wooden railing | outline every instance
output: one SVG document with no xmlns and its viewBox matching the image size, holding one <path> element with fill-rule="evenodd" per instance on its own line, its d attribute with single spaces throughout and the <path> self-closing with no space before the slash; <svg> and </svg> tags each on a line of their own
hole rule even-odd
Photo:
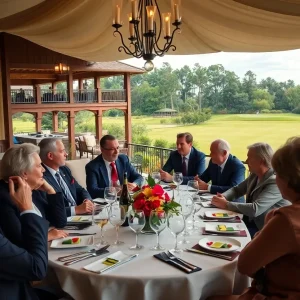
<svg viewBox="0 0 300 300">
<path fill-rule="evenodd" d="M 68 98 L 67 91 L 66 89 L 45 89 L 41 89 L 41 102 L 44 103 L 67 103 L 69 102 Z"/>
<path fill-rule="evenodd" d="M 28 104 L 28 103 L 32 104 L 36 103 L 36 100 L 34 94 L 34 90 L 32 89 L 12 89 L 11 92 L 11 103 L 14 104 Z"/>
<path fill-rule="evenodd" d="M 77 103 L 96 103 L 98 99 L 97 94 L 97 90 L 95 89 L 85 89 L 81 90 L 74 90 L 73 92 L 74 102 Z"/>
<path fill-rule="evenodd" d="M 126 102 L 126 90 L 122 89 L 118 90 L 103 90 L 101 91 L 102 97 L 102 102 Z"/>
</svg>

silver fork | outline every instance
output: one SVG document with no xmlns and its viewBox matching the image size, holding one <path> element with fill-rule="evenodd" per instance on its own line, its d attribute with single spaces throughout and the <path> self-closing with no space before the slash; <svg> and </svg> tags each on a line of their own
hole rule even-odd
<svg viewBox="0 0 300 300">
<path fill-rule="evenodd" d="M 177 266 L 185 271 L 186 271 L 190 273 L 193 270 L 184 266 L 169 258 L 165 252 L 161 252 L 160 254 L 164 261 L 171 261 L 172 263 L 177 265 Z"/>
<path fill-rule="evenodd" d="M 197 267 L 185 261 L 180 258 L 179 258 L 174 255 L 169 251 L 165 254 L 172 260 L 177 260 L 179 261 L 188 267 L 194 270 L 198 268 Z"/>
</svg>

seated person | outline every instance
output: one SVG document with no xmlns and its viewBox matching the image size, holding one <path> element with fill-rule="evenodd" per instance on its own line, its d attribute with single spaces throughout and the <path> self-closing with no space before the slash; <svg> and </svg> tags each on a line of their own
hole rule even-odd
<svg viewBox="0 0 300 300">
<path fill-rule="evenodd" d="M 79 184 L 73 176 L 69 168 L 65 164 L 67 153 L 63 143 L 60 139 L 50 138 L 45 138 L 39 143 L 41 160 L 45 169 L 44 178 L 57 192 L 62 192 L 64 200 L 67 217 L 81 214 L 92 213 L 93 205 L 90 194 L 81 186 Z"/>
<path fill-rule="evenodd" d="M 101 154 L 94 159 L 86 165 L 86 177 L 87 189 L 93 198 L 104 197 L 104 191 L 105 187 L 116 186 L 118 181 L 122 186 L 123 180 L 124 172 L 127 172 L 128 180 L 128 186 L 129 190 L 134 189 L 137 185 L 141 185 L 143 181 L 143 177 L 137 172 L 131 164 L 127 155 L 119 154 L 119 145 L 118 141 L 114 136 L 110 135 L 106 135 L 101 138 L 100 142 Z"/>
<path fill-rule="evenodd" d="M 199 178 L 198 174 L 195 178 L 198 182 L 200 190 L 208 190 L 211 194 L 222 193 L 235 186 L 242 182 L 245 178 L 245 168 L 242 162 L 235 157 L 230 154 L 230 146 L 228 142 L 222 139 L 218 139 L 213 141 L 210 147 L 210 155 L 211 159 L 207 168 L 204 172 Z M 244 197 L 242 197 L 238 199 L 237 198 L 236 202 L 245 202 Z M 211 184 L 207 183 L 211 180 Z"/>
<path fill-rule="evenodd" d="M 241 273 L 253 278 L 252 286 L 239 296 L 222 296 L 210 297 L 209 300 L 231 300 L 235 299 L 244 300 L 260 299 L 271 300 L 277 300 L 281 299 L 292 300 L 300 299 L 300 222 L 299 218 L 300 212 L 300 137 L 288 140 L 281 149 L 277 150 L 272 159 L 272 165 L 276 174 L 276 182 L 283 197 L 291 202 L 292 205 L 275 209 L 269 212 L 265 219 L 265 226 L 242 251 L 238 259 L 238 271 Z"/>
<path fill-rule="evenodd" d="M 272 148 L 267 143 L 256 143 L 248 147 L 248 157 L 246 162 L 249 166 L 250 176 L 240 184 L 228 190 L 222 194 L 218 194 L 212 198 L 212 204 L 219 208 L 226 209 L 231 211 L 238 212 L 244 215 L 244 221 L 252 237 L 259 229 L 260 231 L 263 227 L 266 214 L 272 209 L 282 207 L 290 204 L 289 202 L 283 199 L 276 184 L 276 178 L 271 165 L 271 161 L 273 154 Z M 246 194 L 246 203 L 237 203 L 232 201 Z"/>
<path fill-rule="evenodd" d="M 50 224 L 58 228 L 64 227 L 67 221 L 63 203 L 62 193 L 56 193 L 54 189 L 43 179 L 43 169 L 39 155 L 39 147 L 29 143 L 25 143 L 20 145 L 16 145 L 6 151 L 1 162 L 1 175 L 4 180 L 0 180 L 0 226 L 4 234 L 10 241 L 19 246 L 23 246 L 24 242 L 22 238 L 21 228 L 20 213 L 18 209 L 12 202 L 9 192 L 8 179 L 12 176 L 20 176 L 29 185 L 32 190 L 33 208 L 38 215 L 48 220 Z M 50 230 L 48 236 L 49 240 L 56 238 L 63 237 L 67 235 L 64 231 Z"/>
<path fill-rule="evenodd" d="M 32 201 L 32 190 L 26 180 L 16 176 L 9 179 L 9 192 L 12 204 L 17 209 L 20 214 L 19 218 L 20 222 L 22 239 L 26 241 L 22 247 L 17 246 L 7 239 L 0 228 L 0 299 L 29 300 L 35 300 L 39 299 L 35 291 L 31 286 L 30 281 L 36 281 L 41 280 L 46 276 L 47 272 L 48 258 L 47 254 L 48 248 L 47 242 L 48 222 L 36 213 Z M 17 190 L 14 189 L 17 184 Z"/>
<path fill-rule="evenodd" d="M 188 180 L 193 180 L 196 175 L 200 175 L 204 172 L 205 168 L 205 154 L 197 150 L 193 146 L 193 137 L 189 132 L 177 134 L 177 140 L 176 142 L 177 146 L 177 150 L 171 152 L 169 157 L 167 161 L 160 172 L 161 180 L 168 182 L 172 182 L 173 178 L 170 172 L 181 172 L 183 176 L 183 180 L 182 184 L 187 184 Z"/>
</svg>

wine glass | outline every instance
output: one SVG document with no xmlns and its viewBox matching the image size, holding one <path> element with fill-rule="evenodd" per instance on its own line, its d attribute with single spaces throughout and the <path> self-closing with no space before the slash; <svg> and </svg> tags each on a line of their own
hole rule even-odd
<svg viewBox="0 0 300 300">
<path fill-rule="evenodd" d="M 114 202 L 116 201 L 117 197 L 117 192 L 115 187 L 109 186 L 111 187 L 105 187 L 104 192 L 104 197 L 107 203 L 110 205 Z"/>
<path fill-rule="evenodd" d="M 197 180 L 189 180 L 187 184 L 187 190 L 190 196 L 192 196 L 198 193 L 199 189 L 199 185 Z"/>
<path fill-rule="evenodd" d="M 119 245 L 124 243 L 124 242 L 119 240 L 119 227 L 125 222 L 126 216 L 126 212 L 123 206 L 122 206 L 117 202 L 116 202 L 112 204 L 110 209 L 109 218 L 110 223 L 116 228 L 116 240 L 114 243 L 115 245 Z"/>
<path fill-rule="evenodd" d="M 144 248 L 144 246 L 138 244 L 138 236 L 144 227 L 146 223 L 144 211 L 142 210 L 136 210 L 132 209 L 129 213 L 128 222 L 130 227 L 136 234 L 136 244 L 128 249 L 135 250 L 139 250 Z"/>
<path fill-rule="evenodd" d="M 167 217 L 165 211 L 158 211 L 152 210 L 150 214 L 149 222 L 150 226 L 157 236 L 157 245 L 149 249 L 154 250 L 164 250 L 164 249 L 159 243 L 159 234 L 166 228 L 167 224 Z"/>
<path fill-rule="evenodd" d="M 175 245 L 174 249 L 172 249 L 173 252 L 178 253 L 182 252 L 182 250 L 178 248 L 178 241 L 177 243 L 178 238 L 178 234 L 179 234 L 184 230 L 185 224 L 184 226 L 185 223 L 183 215 L 179 212 L 170 212 L 169 211 L 167 221 L 168 219 L 168 226 L 171 232 L 175 237 Z"/>
<path fill-rule="evenodd" d="M 104 242 L 103 229 L 103 228 L 108 222 L 109 215 L 107 206 L 106 208 L 105 206 L 100 212 L 100 213 L 94 216 L 94 223 L 97 225 L 101 228 L 100 245 L 106 245 L 108 244 L 105 240 Z"/>
<path fill-rule="evenodd" d="M 114 187 L 116 189 L 117 195 L 121 192 L 122 188 L 122 187 L 119 180 L 115 181 L 114 180 L 111 184 L 113 188 Z"/>
<path fill-rule="evenodd" d="M 161 177 L 160 172 L 153 172 L 152 175 L 153 180 L 154 178 L 155 184 L 159 184 L 160 180 L 161 182 Z"/>
<path fill-rule="evenodd" d="M 178 192 L 179 194 L 179 187 L 180 185 L 183 181 L 183 176 L 181 172 L 175 172 L 173 175 L 173 180 L 176 184 L 177 186 Z"/>
<path fill-rule="evenodd" d="M 184 230 L 183 234 L 184 238 L 182 242 L 184 244 L 190 243 L 187 241 L 185 237 L 189 235 L 190 235 L 186 227 L 186 220 L 192 213 L 194 209 L 194 203 L 191 197 L 186 197 L 186 196 L 182 198 L 181 198 L 180 202 L 181 208 L 181 212 L 184 218 Z"/>
<path fill-rule="evenodd" d="M 191 196 L 194 203 L 193 217 L 193 221 L 192 230 L 194 233 L 196 230 L 195 224 L 196 220 L 195 222 L 195 217 L 196 213 L 200 211 L 202 207 L 201 202 L 200 196 L 196 194 L 196 195 Z"/>
</svg>

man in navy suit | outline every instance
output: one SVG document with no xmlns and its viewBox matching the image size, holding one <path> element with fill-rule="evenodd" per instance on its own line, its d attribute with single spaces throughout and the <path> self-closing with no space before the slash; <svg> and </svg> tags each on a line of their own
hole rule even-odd
<svg viewBox="0 0 300 300">
<path fill-rule="evenodd" d="M 22 226 L 22 234 L 25 242 L 23 247 L 21 248 L 11 243 L 3 234 L 0 227 L 0 299 L 29 300 L 35 300 L 39 298 L 30 284 L 30 281 L 42 280 L 46 276 L 48 260 L 47 253 L 47 244 L 48 222 L 37 214 L 33 207 L 31 195 L 32 191 L 28 184 L 20 177 L 14 177 L 13 181 L 9 178 L 9 188 L 12 202 L 16 205 L 21 213 L 20 219 Z M 18 187 L 16 192 L 14 182 Z M 43 296 L 41 299 L 50 299 Z"/>
<path fill-rule="evenodd" d="M 65 166 L 65 162 L 67 155 L 63 142 L 59 139 L 51 138 L 46 138 L 39 143 L 41 160 L 45 169 L 44 175 L 44 179 L 54 188 L 56 192 L 61 192 L 63 193 L 67 217 L 81 214 L 92 213 L 93 205 L 90 194 L 81 186 L 79 184 L 73 176 L 69 168 Z"/>
<path fill-rule="evenodd" d="M 230 154 L 230 146 L 228 142 L 222 139 L 218 139 L 213 141 L 210 147 L 210 155 L 211 159 L 207 168 L 202 175 L 200 174 L 195 177 L 196 180 L 198 180 L 200 190 L 208 190 L 212 194 L 222 193 L 235 186 L 241 183 L 245 178 L 245 168 L 242 162 L 235 157 Z M 245 202 L 244 196 L 236 200 L 236 202 Z M 211 181 L 211 185 L 207 183 Z"/>
<path fill-rule="evenodd" d="M 177 150 L 171 152 L 169 157 L 167 161 L 163 167 L 160 171 L 161 179 L 167 182 L 171 182 L 173 179 L 170 173 L 172 171 L 177 172 L 181 172 L 183 175 L 183 180 L 182 184 L 187 184 L 188 180 L 193 180 L 196 175 L 204 173 L 205 167 L 205 154 L 197 150 L 192 146 L 193 142 L 193 137 L 190 133 L 186 132 L 186 133 L 177 134 Z"/>
<path fill-rule="evenodd" d="M 134 189 L 137 185 L 141 185 L 143 181 L 143 177 L 137 172 L 131 164 L 127 155 L 119 154 L 119 145 L 118 141 L 114 136 L 110 135 L 106 135 L 101 138 L 100 142 L 101 154 L 94 159 L 86 165 L 86 177 L 87 189 L 93 198 L 104 197 L 104 191 L 105 187 L 121 185 L 123 184 L 123 180 L 124 172 L 127 172 L 128 180 L 128 186 L 129 190 Z"/>
</svg>

